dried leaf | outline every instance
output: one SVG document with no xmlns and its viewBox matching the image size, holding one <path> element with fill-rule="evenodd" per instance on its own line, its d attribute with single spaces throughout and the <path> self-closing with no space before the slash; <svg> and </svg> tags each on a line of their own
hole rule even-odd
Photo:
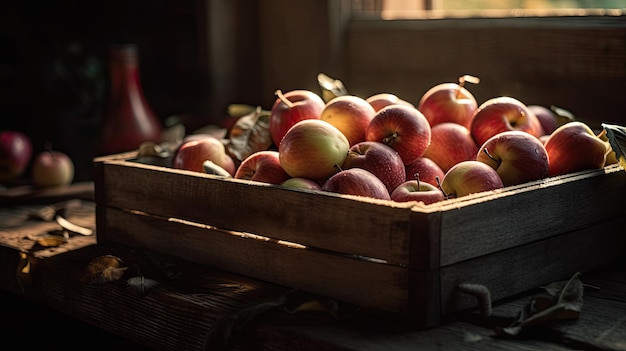
<svg viewBox="0 0 626 351">
<path fill-rule="evenodd" d="M 323 100 L 327 102 L 331 100 L 336 97 L 344 95 L 348 95 L 348 91 L 340 80 L 334 79 L 330 77 L 323 73 L 319 73 L 317 77 L 318 83 L 320 87 Z"/>
<path fill-rule="evenodd" d="M 226 177 L 227 178 L 232 177 L 230 173 L 220 166 L 209 160 L 206 160 L 202 165 L 205 172 L 205 173 L 222 177 Z"/>
<path fill-rule="evenodd" d="M 31 275 L 32 267 L 31 258 L 28 254 L 24 252 L 19 252 L 19 262 L 17 267 L 16 276 L 21 292 L 24 293 L 28 291 L 31 285 L 32 279 L 32 273 Z"/>
<path fill-rule="evenodd" d="M 610 146 L 623 169 L 626 169 L 626 127 L 610 124 L 603 123 L 602 126 L 606 133 Z"/>
<path fill-rule="evenodd" d="M 67 243 L 67 239 L 64 237 L 56 235 L 46 235 L 37 238 L 36 241 L 37 244 L 43 247 L 56 247 L 61 245 L 65 243 Z"/>
<path fill-rule="evenodd" d="M 226 146 L 228 153 L 240 162 L 255 152 L 269 149 L 272 145 L 272 141 L 269 129 L 270 112 L 257 107 L 257 109 L 250 113 L 237 119 L 231 128 L 229 134 L 229 142 Z"/>
<path fill-rule="evenodd" d="M 132 277 L 127 280 L 128 287 L 135 291 L 138 295 L 143 296 L 147 295 L 151 290 L 159 285 L 159 282 L 143 276 L 136 277 Z"/>
<path fill-rule="evenodd" d="M 97 257 L 90 261 L 83 271 L 80 277 L 81 282 L 95 285 L 99 284 L 103 284 L 119 280 L 123 275 L 125 271 L 128 267 L 126 267 L 121 259 L 111 255 L 105 255 Z"/>
<path fill-rule="evenodd" d="M 302 312 L 311 311 L 317 311 L 321 312 L 326 313 L 332 316 L 336 319 L 339 319 L 338 312 L 338 306 L 337 302 L 333 300 L 329 300 L 324 302 L 317 300 L 311 300 L 303 303 L 290 310 L 285 307 L 285 311 L 290 314 L 294 314 Z"/>
<path fill-rule="evenodd" d="M 544 323 L 550 321 L 558 320 L 575 319 L 579 318 L 583 303 L 583 295 L 584 287 L 579 278 L 580 273 L 575 273 L 569 280 L 551 283 L 544 288 L 547 293 L 534 296 L 528 304 L 519 312 L 516 320 L 510 326 L 496 328 L 496 334 L 503 336 L 516 336 L 522 332 L 523 328 Z"/>
<path fill-rule="evenodd" d="M 283 306 L 286 301 L 286 296 L 281 296 L 257 303 L 256 303 L 231 314 L 224 317 L 212 326 L 208 333 L 202 350 L 216 350 L 223 349 L 228 343 L 233 333 L 240 332 L 247 324 L 260 315 L 270 310 Z"/>
</svg>

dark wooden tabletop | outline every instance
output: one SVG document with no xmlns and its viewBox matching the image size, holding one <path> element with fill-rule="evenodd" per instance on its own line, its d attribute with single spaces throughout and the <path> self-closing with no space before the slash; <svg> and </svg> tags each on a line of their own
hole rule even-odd
<svg viewBox="0 0 626 351">
<path fill-rule="evenodd" d="M 97 245 L 97 234 L 86 236 L 64 231 L 57 221 L 45 221 L 25 215 L 43 205 L 21 205 L 0 207 L 0 262 L 4 317 L 14 321 L 2 329 L 8 337 L 27 332 L 40 337 L 39 345 L 60 345 L 59 340 L 77 339 L 70 333 L 102 333 L 90 348 L 110 348 L 113 339 L 119 345 L 158 350 L 385 350 L 626 350 L 626 258 L 579 276 L 584 288 L 582 309 L 578 318 L 551 321 L 525 328 L 519 335 L 503 337 L 495 331 L 511 324 L 532 298 L 544 290 L 540 288 L 504 301 L 495 301 L 491 316 L 482 315 L 478 310 L 465 311 L 439 327 L 426 330 L 415 329 L 398 316 L 356 306 L 196 264 L 177 258 L 126 247 Z M 90 200 L 83 200 L 66 212 L 66 218 L 75 224 L 95 230 L 94 205 Z M 121 271 L 107 266 L 110 275 L 99 274 L 100 282 L 85 273 L 93 259 L 111 255 L 120 262 Z M 43 236 L 50 233 L 67 238 L 59 245 L 48 243 Z M 44 309 L 57 316 L 54 321 L 38 322 Z M 51 341 L 40 341 L 43 334 Z M 101 335 L 113 335 L 112 339 Z"/>
</svg>

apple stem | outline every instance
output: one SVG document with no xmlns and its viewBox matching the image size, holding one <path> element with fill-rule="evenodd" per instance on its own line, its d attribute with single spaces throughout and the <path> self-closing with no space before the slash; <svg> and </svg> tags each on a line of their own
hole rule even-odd
<svg viewBox="0 0 626 351">
<path fill-rule="evenodd" d="M 460 96 L 461 91 L 464 86 L 465 82 L 468 82 L 474 84 L 479 84 L 480 80 L 479 78 L 474 76 L 468 75 L 464 75 L 460 77 L 459 78 L 459 82 L 456 96 L 457 100 Z"/>
<path fill-rule="evenodd" d="M 388 137 L 383 138 L 382 141 L 385 144 L 389 145 L 393 140 L 394 139 L 398 137 L 398 136 L 397 132 L 394 132 L 393 134 Z"/>
<path fill-rule="evenodd" d="M 436 175 L 435 179 L 438 188 L 442 193 L 443 194 L 445 199 L 449 199 L 451 194 L 447 194 L 443 189 L 441 185 L 441 181 L 438 175 L 437 177 Z"/>
<path fill-rule="evenodd" d="M 340 172 L 344 170 L 339 165 L 335 164 L 334 167 Z"/>
<path fill-rule="evenodd" d="M 285 104 L 290 108 L 292 108 L 294 104 L 289 100 L 285 97 L 281 90 L 280 89 L 275 91 L 275 95 Z"/>
<path fill-rule="evenodd" d="M 486 147 L 481 150 L 492 160 L 498 163 L 499 165 L 500 163 L 500 161 L 499 161 L 492 156 L 488 151 Z"/>
</svg>

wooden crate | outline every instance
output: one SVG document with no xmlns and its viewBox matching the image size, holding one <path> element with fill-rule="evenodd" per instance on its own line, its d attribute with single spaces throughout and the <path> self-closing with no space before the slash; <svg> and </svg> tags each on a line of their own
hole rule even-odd
<svg viewBox="0 0 626 351">
<path fill-rule="evenodd" d="M 626 173 L 618 165 L 538 181 L 425 206 L 417 203 L 402 203 L 304 190 L 296 190 L 250 181 L 219 178 L 209 175 L 138 162 L 134 152 L 95 159 L 96 178 L 95 182 L 97 241 L 145 248 L 263 280 L 344 301 L 406 316 L 419 328 L 439 325 L 461 310 L 476 307 L 476 300 L 457 291 L 459 283 L 479 283 L 488 286 L 495 301 L 559 279 L 567 279 L 577 271 L 583 272 L 611 261 L 626 251 L 626 211 L 622 205 L 626 198 Z"/>
</svg>

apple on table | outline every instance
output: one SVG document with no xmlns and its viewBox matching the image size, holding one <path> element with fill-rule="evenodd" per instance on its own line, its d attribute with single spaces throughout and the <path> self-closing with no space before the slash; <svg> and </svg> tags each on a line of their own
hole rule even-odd
<svg viewBox="0 0 626 351">
<path fill-rule="evenodd" d="M 12 130 L 4 130 L 0 132 L 0 183 L 5 183 L 17 180 L 20 177 L 24 174 L 31 160 L 33 150 L 30 138 L 25 134 L 21 132 Z"/>
<path fill-rule="evenodd" d="M 327 102 L 321 114 L 320 119 L 325 121 L 336 127 L 346 136 L 351 146 L 363 141 L 365 141 L 367 127 L 374 116 L 376 112 L 372 106 L 367 101 L 360 97 L 352 95 L 343 95 L 334 98 Z"/>
<path fill-rule="evenodd" d="M 54 187 L 65 186 L 71 184 L 74 178 L 74 164 L 71 158 L 65 153 L 60 151 L 54 150 L 49 146 L 47 146 L 45 151 L 38 153 L 33 160 L 32 165 L 32 180 L 35 186 L 43 188 L 46 187 Z"/>
<path fill-rule="evenodd" d="M 378 111 L 371 121 L 367 129 L 366 140 L 380 142 L 394 149 L 401 157 L 405 165 L 409 164 L 421 157 L 431 142 L 431 128 L 427 120 L 422 113 L 415 108 L 406 105 L 398 104 L 386 106 Z"/>
<path fill-rule="evenodd" d="M 502 180 L 504 186 L 516 185 L 532 181 L 547 178 L 549 167 L 548 154 L 542 142 L 536 137 L 522 131 L 506 131 L 497 134 L 486 141 L 481 147 L 476 156 L 476 160 L 484 163 L 496 170 Z"/>
</svg>

